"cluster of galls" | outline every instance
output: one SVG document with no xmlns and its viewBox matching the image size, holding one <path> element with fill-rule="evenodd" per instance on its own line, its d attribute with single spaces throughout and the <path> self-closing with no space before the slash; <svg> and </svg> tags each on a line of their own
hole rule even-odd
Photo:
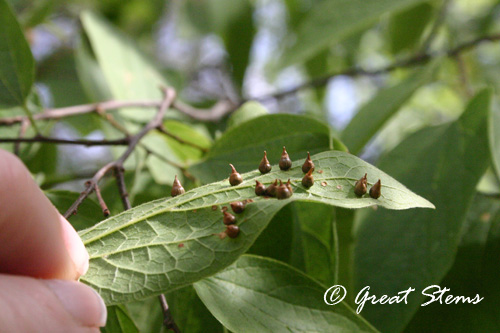
<svg viewBox="0 0 500 333">
<path fill-rule="evenodd" d="M 278 179 L 274 179 L 276 180 L 266 188 L 262 183 L 257 180 L 256 181 L 255 194 L 259 196 L 275 197 L 278 199 L 287 199 L 293 195 L 293 191 L 290 180 L 289 178 L 287 183 L 283 183 L 280 179 L 279 182 L 280 183 L 278 186 Z"/>
<path fill-rule="evenodd" d="M 367 173 L 364 173 L 366 174 L 362 177 L 355 183 L 354 192 L 356 196 L 361 197 L 365 194 L 367 193 Z M 369 194 L 371 198 L 378 199 L 381 195 L 381 180 L 379 179 L 370 189 Z"/>
<path fill-rule="evenodd" d="M 281 179 L 278 186 L 278 179 L 274 179 L 276 180 L 267 187 L 256 179 L 255 194 L 261 196 L 275 197 L 278 199 L 287 199 L 293 195 L 293 190 L 290 179 L 285 184 Z M 313 186 L 314 182 L 312 174 L 314 170 L 314 164 L 311 159 L 309 151 L 307 157 L 302 167 L 302 171 L 307 174 L 302 178 L 302 185 L 307 188 Z M 280 170 L 287 171 L 292 167 L 292 162 L 287 152 L 285 147 L 283 147 L 283 151 L 279 163 Z M 262 175 L 271 172 L 272 167 L 267 158 L 267 152 L 264 150 L 264 155 L 260 163 L 258 168 Z M 241 175 L 236 170 L 232 164 L 230 164 L 232 171 L 228 180 L 233 187 L 239 184 L 243 181 Z"/>
<path fill-rule="evenodd" d="M 226 230 L 219 234 L 218 234 L 221 239 L 225 238 L 227 236 L 231 238 L 236 238 L 239 234 L 239 228 L 236 224 L 236 217 L 232 214 L 227 211 L 227 207 L 222 207 L 223 218 L 223 222 L 226 226 Z M 241 214 L 245 209 L 247 203 L 252 202 L 252 199 L 242 201 L 238 201 L 230 203 L 231 208 L 235 214 Z"/>
</svg>

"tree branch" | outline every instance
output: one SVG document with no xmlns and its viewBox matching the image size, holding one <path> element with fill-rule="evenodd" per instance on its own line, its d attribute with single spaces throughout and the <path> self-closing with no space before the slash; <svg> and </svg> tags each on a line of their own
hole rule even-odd
<svg viewBox="0 0 500 333">
<path fill-rule="evenodd" d="M 46 109 L 44 112 L 33 115 L 33 120 L 42 120 L 59 119 L 71 116 L 89 113 L 98 110 L 105 110 L 125 108 L 136 107 L 141 107 L 145 108 L 150 107 L 159 107 L 161 101 L 118 101 L 112 100 L 103 102 L 80 105 L 55 109 Z M 28 118 L 25 116 L 16 116 L 14 117 L 0 119 L 0 125 L 7 126 L 21 122 Z"/>
<path fill-rule="evenodd" d="M 115 168 L 123 168 L 123 164 L 134 150 L 140 141 L 147 133 L 161 125 L 163 117 L 175 98 L 175 91 L 169 88 L 165 88 L 164 91 L 165 96 L 162 102 L 159 110 L 153 119 L 138 133 L 130 138 L 126 151 L 122 154 L 118 160 L 108 163 L 96 172 L 96 174 L 88 181 L 88 185 L 85 190 L 81 193 L 79 197 L 66 212 L 64 215 L 67 218 L 73 214 L 75 214 L 78 208 L 81 204 L 95 189 L 95 185 L 103 178 L 106 173 Z"/>
<path fill-rule="evenodd" d="M 34 136 L 36 137 L 26 138 L 21 137 L 15 138 L 0 138 L 0 143 L 43 143 L 52 144 L 73 145 L 96 146 L 101 146 L 128 145 L 130 140 L 128 137 L 120 139 L 112 140 L 98 140 L 76 139 L 66 139 L 50 137 L 40 136 Z"/>
<path fill-rule="evenodd" d="M 167 136 L 172 138 L 180 143 L 184 145 L 187 145 L 197 149 L 203 152 L 208 152 L 208 149 L 200 146 L 194 143 L 187 141 L 176 135 L 167 130 L 162 123 L 157 129 L 159 132 Z"/>
<path fill-rule="evenodd" d="M 484 42 L 494 42 L 500 40 L 500 34 L 492 34 L 494 35 L 482 36 L 459 45 L 452 49 L 442 52 L 432 53 L 428 52 L 422 53 L 400 61 L 397 61 L 385 67 L 373 70 L 366 70 L 358 67 L 354 67 L 313 79 L 309 81 L 300 84 L 294 87 L 270 94 L 258 97 L 253 99 L 261 102 L 273 99 L 279 99 L 289 95 L 294 94 L 301 90 L 323 86 L 325 85 L 334 77 L 342 75 L 347 76 L 375 76 L 393 71 L 395 69 L 411 67 L 426 63 L 437 56 L 443 55 L 449 57 L 453 57 L 474 47 Z"/>
<path fill-rule="evenodd" d="M 201 109 L 195 108 L 180 101 L 176 100 L 173 104 L 174 108 L 183 113 L 196 120 L 216 122 L 226 115 L 230 113 L 235 110 L 238 106 L 227 100 L 221 100 L 216 103 L 212 108 L 208 109 Z"/>
<path fill-rule="evenodd" d="M 114 172 L 118 188 L 124 209 L 125 210 L 131 209 L 131 205 L 124 178 L 124 170 L 123 168 L 115 167 Z"/>
</svg>

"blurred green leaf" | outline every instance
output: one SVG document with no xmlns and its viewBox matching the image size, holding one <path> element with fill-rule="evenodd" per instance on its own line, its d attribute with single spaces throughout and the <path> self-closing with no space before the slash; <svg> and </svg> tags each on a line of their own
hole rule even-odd
<svg viewBox="0 0 500 333">
<path fill-rule="evenodd" d="M 265 115 L 269 113 L 267 109 L 259 103 L 254 101 L 248 101 L 235 111 L 231 115 L 228 121 L 228 128 L 231 128 L 240 125 L 245 122 L 257 117 Z"/>
<path fill-rule="evenodd" d="M 182 7 L 184 15 L 183 20 L 180 24 L 184 31 L 196 31 L 200 34 L 215 33 L 222 39 L 228 55 L 233 77 L 237 87 L 241 89 L 246 70 L 249 63 L 250 52 L 256 30 L 253 22 L 254 8 L 254 1 L 248 0 L 234 0 L 230 1 L 222 0 L 207 0 L 203 1 L 193 0 L 182 1 Z M 191 24 L 187 27 L 186 21 Z"/>
<path fill-rule="evenodd" d="M 82 36 L 75 50 L 75 64 L 80 83 L 82 86 L 89 99 L 95 102 L 112 99 L 113 94 L 112 93 L 106 82 L 105 76 L 93 54 L 88 40 Z"/>
<path fill-rule="evenodd" d="M 46 85 L 50 88 L 51 103 L 51 107 L 61 107 L 88 103 L 89 101 L 84 93 L 76 72 L 74 54 L 66 50 L 62 50 L 55 53 L 37 64 L 37 81 Z"/>
<path fill-rule="evenodd" d="M 424 2 L 414 7 L 391 16 L 389 23 L 389 38 L 390 48 L 394 54 L 406 49 L 411 49 L 416 46 L 432 16 L 434 8 L 430 2 Z"/>
<path fill-rule="evenodd" d="M 423 2 L 423 0 L 373 0 L 369 1 L 361 0 L 325 0 L 314 6 L 306 15 L 297 29 L 297 35 L 295 40 L 291 47 L 286 50 L 280 63 L 282 67 L 304 62 L 328 47 L 372 24 L 379 19 L 381 15 L 389 13 L 397 13 L 413 5 Z"/>
<path fill-rule="evenodd" d="M 253 23 L 253 6 L 252 1 L 246 0 L 233 0 L 230 2 L 232 6 L 238 5 L 238 9 L 235 15 L 232 16 L 223 34 L 223 38 L 232 68 L 233 77 L 237 87 L 241 90 L 243 86 L 245 74 L 249 63 L 250 56 L 250 52 L 256 30 Z M 219 11 L 222 12 L 227 12 L 228 1 L 222 0 L 217 0 L 221 5 Z"/>
<path fill-rule="evenodd" d="M 370 287 L 370 294 L 391 296 L 410 287 L 415 288 L 417 292 L 408 298 L 408 304 L 394 304 L 390 306 L 366 304 L 361 314 L 382 331 L 399 331 L 404 328 L 418 308 L 424 297 L 420 292 L 426 287 L 440 282 L 453 263 L 468 209 L 475 193 L 476 185 L 488 166 L 489 154 L 487 147 L 487 116 L 489 111 L 491 94 L 486 90 L 479 93 L 473 98 L 460 118 L 451 124 L 423 129 L 405 140 L 380 161 L 380 168 L 388 172 L 431 200 L 436 206 L 436 210 L 416 210 L 394 213 L 384 210 L 378 210 L 369 216 L 360 223 L 357 234 L 357 244 L 355 254 L 355 283 L 357 288 Z"/>
<path fill-rule="evenodd" d="M 172 313 L 172 316 L 182 332 L 196 332 L 205 333 L 218 332 L 223 333 L 224 329 L 220 322 L 211 314 L 199 298 L 192 285 L 181 289 L 171 292 L 166 295 L 167 300 Z"/>
<path fill-rule="evenodd" d="M 55 6 L 59 4 L 60 0 L 37 0 L 39 1 L 34 1 L 28 9 L 24 10 L 19 18 L 19 20 L 24 28 L 32 28 L 44 22 L 47 18 L 53 11 Z"/>
<path fill-rule="evenodd" d="M 473 298 L 478 294 L 484 298 L 479 304 L 440 304 L 436 302 L 420 308 L 416 315 L 405 329 L 405 332 L 439 331 L 444 332 L 495 332 L 500 330 L 500 286 L 498 258 L 500 257 L 500 203 L 498 199 L 486 197 L 482 195 L 476 195 L 467 217 L 466 223 L 462 232 L 463 237 L 459 246 L 454 264 L 440 285 L 451 289 L 445 295 L 463 296 Z M 450 318 L 450 320 L 443 320 L 443 318 Z"/>
<path fill-rule="evenodd" d="M 127 308 L 131 317 L 141 333 L 154 333 L 165 332 L 167 331 L 163 324 L 163 312 L 158 297 L 152 297 L 139 301 L 128 303 L 125 305 Z M 172 311 L 175 309 L 168 298 L 169 307 Z M 178 322 L 174 315 L 174 320 Z"/>
<path fill-rule="evenodd" d="M 269 161 L 273 164 L 277 164 L 281 156 L 283 146 L 285 146 L 292 160 L 306 157 L 307 150 L 313 154 L 330 148 L 330 130 L 325 124 L 308 117 L 285 114 L 274 114 L 254 118 L 229 129 L 216 141 L 203 162 L 191 166 L 189 170 L 203 182 L 207 183 L 228 177 L 230 172 L 229 163 L 233 163 L 239 172 L 244 172 L 256 169 L 263 156 L 263 151 L 266 150 Z"/>
<path fill-rule="evenodd" d="M 10 5 L 4 0 L 0 0 L 0 37 L 0 105 L 5 106 L 9 106 L 24 105 L 25 101 L 31 90 L 34 80 L 34 71 L 35 73 L 34 60 L 30 48 L 26 40 L 23 32 Z"/>
<path fill-rule="evenodd" d="M 360 109 L 342 132 L 341 139 L 348 148 L 351 153 L 358 154 L 362 151 L 362 149 L 393 115 L 404 105 L 417 89 L 431 80 L 439 62 L 435 62 L 417 71 L 401 82 L 388 88 L 383 89 L 373 98 L 364 105 Z"/>
<path fill-rule="evenodd" d="M 336 259 L 336 250 L 334 225 L 335 217 L 335 208 L 327 205 L 300 202 L 295 204 L 294 211 L 297 217 L 302 233 L 301 237 L 304 259 L 306 273 L 320 282 L 325 285 L 333 285 L 336 280 L 335 271 Z"/>
<path fill-rule="evenodd" d="M 113 333 L 117 332 L 126 333 L 134 333 L 139 332 L 139 330 L 131 318 L 129 312 L 124 306 L 120 305 L 116 305 L 107 307 L 107 311 L 108 315 L 107 319 L 106 326 L 101 329 L 101 332 L 105 332 Z"/>
<path fill-rule="evenodd" d="M 165 79 L 156 69 L 141 53 L 133 41 L 97 15 L 91 12 L 86 11 L 81 15 L 81 19 L 84 30 L 89 40 L 96 58 L 102 70 L 107 83 L 115 99 L 120 100 L 160 100 L 162 97 L 159 87 L 168 85 Z M 129 108 L 121 111 L 121 114 L 131 119 L 139 121 L 148 121 L 154 114 L 154 109 L 136 108 Z"/>
<path fill-rule="evenodd" d="M 492 105 L 489 115 L 488 129 L 489 139 L 489 145 L 493 164 L 497 177 L 500 177 L 500 106 L 497 102 Z"/>
<path fill-rule="evenodd" d="M 433 208 L 431 203 L 415 194 L 383 172 L 354 156 L 343 152 L 329 151 L 311 157 L 318 171 L 315 177 L 316 184 L 307 190 L 300 183 L 303 175 L 299 161 L 289 171 L 282 171 L 275 165 L 273 171 L 262 176 L 258 170 L 242 175 L 244 180 L 239 186 L 230 186 L 227 180 L 196 188 L 176 197 L 156 200 L 131 209 L 107 219 L 91 228 L 81 231 L 80 235 L 90 255 L 90 267 L 88 273 L 80 279 L 97 289 L 108 305 L 146 298 L 153 295 L 183 287 L 225 268 L 248 249 L 278 211 L 288 203 L 299 200 L 350 208 L 358 208 L 377 205 L 393 209 L 406 209 L 414 207 Z M 254 200 L 238 217 L 240 234 L 236 239 L 221 239 L 216 235 L 224 230 L 220 206 L 250 198 Z M 291 185 L 295 192 L 289 200 L 281 200 L 258 197 L 254 194 L 255 179 L 267 185 L 276 179 L 291 179 Z M 378 199 L 367 197 L 357 198 L 353 191 L 353 185 L 366 172 L 370 175 L 368 184 L 373 185 L 373 179 L 382 179 L 384 187 L 382 196 Z"/>
<path fill-rule="evenodd" d="M 295 217 L 293 207 L 298 203 L 291 203 L 280 210 L 272 219 L 267 226 L 261 233 L 247 252 L 248 253 L 262 256 L 278 260 L 283 262 L 290 263 L 292 252 L 294 233 L 294 221 Z M 280 237 L 276 237 L 279 233 Z"/>
<path fill-rule="evenodd" d="M 362 332 L 377 332 L 362 317 L 358 315 L 343 302 L 333 306 L 326 305 L 323 299 L 326 288 L 303 273 L 283 263 L 274 260 L 256 256 L 244 255 L 231 266 L 211 277 L 202 280 L 194 284 L 196 291 L 211 313 L 230 330 L 234 332 L 250 332 L 254 331 L 285 332 L 295 331 L 308 332 Z"/>
<path fill-rule="evenodd" d="M 79 207 L 76 215 L 71 216 L 68 220 L 77 231 L 94 226 L 95 224 L 103 219 L 103 213 L 101 207 L 94 200 L 87 198 Z M 67 211 L 67 210 L 79 197 L 80 193 L 63 190 L 50 190 L 44 192 L 45 194 L 62 215 Z"/>
</svg>

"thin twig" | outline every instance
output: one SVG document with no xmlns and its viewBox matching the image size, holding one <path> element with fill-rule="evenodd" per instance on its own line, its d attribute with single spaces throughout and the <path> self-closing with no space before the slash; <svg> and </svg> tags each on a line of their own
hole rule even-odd
<svg viewBox="0 0 500 333">
<path fill-rule="evenodd" d="M 319 77 L 290 88 L 274 93 L 258 97 L 252 99 L 260 101 L 265 101 L 275 99 L 279 99 L 291 94 L 294 94 L 301 90 L 323 86 L 325 85 L 334 77 L 342 75 L 347 76 L 375 76 L 393 71 L 395 69 L 411 67 L 426 63 L 432 59 L 441 55 L 449 57 L 453 57 L 474 47 L 484 42 L 494 42 L 500 40 L 500 34 L 492 34 L 494 35 L 483 36 L 464 43 L 454 48 L 444 52 L 426 53 L 418 54 L 407 59 L 402 60 L 381 68 L 373 70 L 367 70 L 356 67 L 349 68 L 338 72 Z"/>
<path fill-rule="evenodd" d="M 96 146 L 104 146 L 129 145 L 130 138 L 126 137 L 121 139 L 109 140 L 98 140 L 76 139 L 66 139 L 50 137 L 40 136 L 34 136 L 36 137 L 26 138 L 21 137 L 15 138 L 0 138 L 0 143 L 11 143 L 9 142 L 18 143 L 43 143 L 52 144 L 73 145 Z"/>
<path fill-rule="evenodd" d="M 137 107 L 145 108 L 154 107 L 159 107 L 162 101 L 118 101 L 112 100 L 108 101 L 74 106 L 55 109 L 46 109 L 44 112 L 33 115 L 33 120 L 55 120 L 71 116 L 79 115 L 94 112 L 101 113 L 106 110 L 111 110 L 124 108 Z M 235 110 L 238 107 L 229 101 L 223 100 L 220 101 L 210 108 L 204 109 L 195 108 L 177 100 L 173 103 L 172 107 L 196 120 L 205 121 L 217 121 L 227 114 Z M 0 126 L 10 126 L 29 118 L 25 116 L 13 116 L 15 117 L 0 118 Z"/>
<path fill-rule="evenodd" d="M 203 109 L 195 108 L 180 101 L 176 100 L 173 104 L 173 108 L 174 108 L 183 113 L 194 119 L 202 121 L 208 121 L 215 122 L 221 119 L 221 118 L 235 110 L 238 106 L 227 100 L 220 100 L 213 106 L 209 109 Z"/>
<path fill-rule="evenodd" d="M 118 188 L 124 209 L 127 210 L 131 209 L 131 205 L 129 197 L 124 178 L 124 170 L 123 165 L 116 165 L 114 168 L 114 174 L 117 182 Z M 180 332 L 180 331 L 174 320 L 165 297 L 163 294 L 159 294 L 159 298 L 162 309 L 163 317 L 163 324 L 167 329 L 171 329 L 175 332 Z M 95 188 L 97 194 L 98 188 L 97 183 Z"/>
<path fill-rule="evenodd" d="M 125 211 L 131 208 L 131 205 L 124 178 L 124 168 L 122 167 L 115 167 L 114 172 L 114 173 L 119 191 L 122 202 Z"/>
<path fill-rule="evenodd" d="M 98 106 L 95 111 L 100 116 L 116 129 L 121 132 L 128 136 L 130 136 L 130 134 L 127 129 L 114 119 L 114 117 L 99 106 Z"/>
<path fill-rule="evenodd" d="M 104 217 L 108 217 L 110 214 L 110 212 L 103 198 L 102 197 L 100 189 L 97 183 L 93 185 L 95 186 L 95 192 L 99 203 L 103 212 Z M 90 184 L 86 185 L 89 186 Z"/>
<path fill-rule="evenodd" d="M 209 150 L 194 143 L 187 141 L 176 135 L 167 130 L 162 123 L 157 129 L 159 132 L 167 136 L 172 138 L 180 143 L 184 145 L 187 145 L 197 149 L 203 152 L 207 152 Z"/>
<path fill-rule="evenodd" d="M 162 102 L 159 110 L 153 119 L 138 133 L 130 138 L 128 147 L 118 160 L 108 163 L 96 172 L 96 174 L 89 180 L 89 184 L 79 197 L 66 212 L 64 215 L 67 218 L 76 212 L 81 203 L 95 190 L 95 185 L 103 178 L 106 173 L 115 168 L 122 168 L 123 164 L 134 150 L 142 138 L 148 133 L 153 130 L 161 124 L 164 115 L 175 98 L 175 91 L 167 87 L 164 91 L 165 97 Z"/>
<path fill-rule="evenodd" d="M 180 333 L 180 330 L 174 321 L 169 308 L 165 295 L 161 294 L 160 296 L 159 294 L 159 299 L 161 306 L 163 310 L 164 320 L 163 325 L 169 329 L 170 329 L 176 333 Z"/>
<path fill-rule="evenodd" d="M 109 101 L 101 102 L 54 109 L 46 109 L 44 112 L 33 115 L 33 120 L 44 120 L 65 118 L 65 117 L 83 114 L 93 112 L 98 108 L 102 110 L 106 110 L 136 107 L 148 108 L 149 107 L 159 107 L 161 101 L 119 101 L 111 100 Z M 16 116 L 14 117 L 0 119 L 0 125 L 10 125 L 21 122 L 28 117 L 24 116 Z"/>
<path fill-rule="evenodd" d="M 29 121 L 26 119 L 22 121 L 19 130 L 18 138 L 24 138 L 24 136 L 29 126 Z M 19 141 L 14 143 L 14 154 L 18 156 L 19 156 L 20 152 L 21 142 Z"/>
<path fill-rule="evenodd" d="M 466 64 L 465 63 L 463 58 L 461 54 L 457 54 L 455 57 L 456 62 L 458 71 L 459 73 L 460 83 L 464 91 L 465 95 L 469 98 L 473 96 L 473 92 L 469 82 Z"/>
</svg>

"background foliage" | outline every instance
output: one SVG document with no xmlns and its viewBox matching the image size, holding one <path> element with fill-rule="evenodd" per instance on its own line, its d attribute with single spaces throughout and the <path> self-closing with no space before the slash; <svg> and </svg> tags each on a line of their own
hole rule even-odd
<svg viewBox="0 0 500 333">
<path fill-rule="evenodd" d="M 178 93 L 157 131 L 148 131 L 124 163 L 124 184 L 121 196 L 114 177 L 98 178 L 100 191 L 112 218 L 81 233 L 92 257 L 91 271 L 81 280 L 98 288 L 110 304 L 107 331 L 152 332 L 163 331 L 161 306 L 150 296 L 165 291 L 172 317 L 181 331 L 323 331 L 342 330 L 493 332 L 500 331 L 499 234 L 500 114 L 497 97 L 500 84 L 500 0 L 430 0 L 274 0 L 98 1 L 0 0 L 0 147 L 18 153 L 57 208 L 64 214 L 99 169 L 124 155 L 131 139 L 154 117 L 163 98 L 159 85 L 171 87 Z M 345 197 L 335 197 L 333 186 L 312 201 L 300 189 L 298 168 L 290 174 L 277 172 L 262 180 L 292 177 L 296 191 L 293 202 L 260 200 L 249 206 L 240 238 L 231 243 L 212 236 L 222 228 L 220 212 L 210 207 L 252 195 L 250 186 L 227 190 L 228 162 L 251 179 L 265 149 L 272 164 L 277 164 L 283 145 L 298 166 L 308 151 L 327 160 L 321 165 L 329 182 L 340 173 L 343 177 L 334 183 Z M 375 203 L 371 198 L 356 200 L 348 189 L 362 173 L 349 174 L 342 167 L 352 168 L 368 168 L 370 185 L 380 176 L 384 183 L 408 189 L 433 203 L 437 209 L 392 210 L 376 206 L 352 210 Z M 482 303 L 420 306 L 425 300 L 420 290 L 434 284 L 452 289 L 448 294 L 485 297 Z M 408 304 L 366 305 L 360 315 L 355 314 L 354 296 L 366 285 L 374 295 L 394 295 L 413 286 Z M 93 196 L 84 200 L 70 221 L 78 231 L 88 228 L 103 220 L 100 202 Z M 389 209 L 428 206 L 426 201 L 409 191 L 399 197 L 387 189 L 380 203 Z M 349 295 L 343 304 L 330 308 L 323 303 L 323 291 L 336 283 L 346 286 Z M 161 200 L 169 195 L 175 174 L 189 192 L 181 199 Z M 112 285 L 101 277 L 107 275 L 127 290 L 104 291 Z M 125 187 L 132 207 L 147 203 L 122 214 Z M 398 208 L 396 199 L 410 200 Z M 141 282 L 141 273 L 153 280 Z M 65 108 L 82 104 L 84 108 Z"/>
</svg>

